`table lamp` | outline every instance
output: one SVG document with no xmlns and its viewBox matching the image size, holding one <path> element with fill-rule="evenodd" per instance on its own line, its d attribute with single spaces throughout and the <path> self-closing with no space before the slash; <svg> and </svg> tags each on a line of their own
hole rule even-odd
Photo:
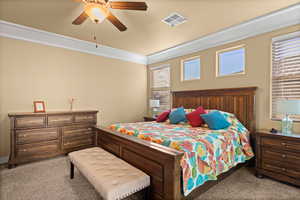
<svg viewBox="0 0 300 200">
<path fill-rule="evenodd" d="M 149 103 L 150 108 L 152 108 L 152 117 L 155 118 L 157 113 L 157 108 L 161 107 L 160 106 L 160 100 L 155 100 L 151 99 Z"/>
<path fill-rule="evenodd" d="M 285 116 L 282 119 L 282 125 L 281 123 L 282 129 L 282 133 L 287 134 L 291 134 L 293 130 L 293 121 L 290 117 L 290 115 L 299 115 L 300 113 L 300 100 L 291 100 L 285 99 L 287 100 L 282 100 L 278 102 L 277 107 L 277 111 Z"/>
</svg>

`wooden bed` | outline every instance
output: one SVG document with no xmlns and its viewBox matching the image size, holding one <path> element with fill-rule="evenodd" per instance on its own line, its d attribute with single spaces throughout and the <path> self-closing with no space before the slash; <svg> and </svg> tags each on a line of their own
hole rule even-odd
<svg viewBox="0 0 300 200">
<path fill-rule="evenodd" d="M 226 177 L 239 167 L 239 165 L 227 172 L 220 175 L 217 181 L 209 181 L 191 192 L 188 196 L 184 197 L 182 190 L 182 170 L 180 165 L 180 161 L 183 153 L 167 147 L 154 143 L 142 140 L 135 137 L 121 134 L 103 127 L 97 127 L 97 140 L 99 146 L 116 155 L 136 167 L 147 173 L 151 178 L 151 199 L 156 200 L 169 200 L 192 199 L 198 196 Z M 256 87 L 248 87 L 246 88 L 214 89 L 210 90 L 184 91 L 172 92 L 172 107 L 178 107 L 183 106 L 186 108 L 196 108 L 201 105 L 206 109 L 217 109 L 232 113 L 234 113 L 238 118 L 247 128 L 253 134 L 255 130 L 254 108 Z"/>
</svg>

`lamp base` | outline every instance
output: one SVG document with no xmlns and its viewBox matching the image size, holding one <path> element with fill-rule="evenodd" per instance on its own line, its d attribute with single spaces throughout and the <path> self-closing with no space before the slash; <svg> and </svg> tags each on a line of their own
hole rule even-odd
<svg viewBox="0 0 300 200">
<path fill-rule="evenodd" d="M 293 130 L 293 121 L 287 114 L 282 120 L 282 133 L 284 134 L 288 134 L 286 135 L 291 134 L 292 134 Z"/>
</svg>

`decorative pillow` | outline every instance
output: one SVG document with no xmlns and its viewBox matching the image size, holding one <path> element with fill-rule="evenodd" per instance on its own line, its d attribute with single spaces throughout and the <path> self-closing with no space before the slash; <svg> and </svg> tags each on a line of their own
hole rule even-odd
<svg viewBox="0 0 300 200">
<path fill-rule="evenodd" d="M 168 119 L 169 113 L 170 115 L 171 110 L 166 110 L 168 111 L 165 111 L 159 115 L 156 119 L 156 122 L 164 122 Z"/>
<path fill-rule="evenodd" d="M 202 125 L 203 123 L 204 125 L 204 121 L 200 115 L 202 114 L 206 114 L 206 112 L 201 105 L 200 107 L 199 107 L 194 111 L 187 114 L 186 113 L 186 117 L 189 123 L 192 127 L 198 127 Z"/>
<path fill-rule="evenodd" d="M 181 108 L 178 108 L 174 110 L 172 110 L 172 111 L 169 115 L 170 123 L 173 124 L 177 124 L 181 122 L 185 122 L 187 121 L 186 116 L 186 114 L 183 107 L 179 107 Z"/>
<path fill-rule="evenodd" d="M 227 128 L 231 125 L 226 119 L 222 113 L 218 111 L 213 111 L 207 114 L 201 114 L 201 116 L 206 123 L 210 129 L 215 130 L 223 129 Z"/>
</svg>

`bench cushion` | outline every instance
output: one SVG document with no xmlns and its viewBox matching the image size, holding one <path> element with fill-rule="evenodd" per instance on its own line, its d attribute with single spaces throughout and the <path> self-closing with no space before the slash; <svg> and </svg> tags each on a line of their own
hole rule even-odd
<svg viewBox="0 0 300 200">
<path fill-rule="evenodd" d="M 113 200 L 122 199 L 128 196 L 149 186 L 150 184 L 150 177 L 146 174 L 140 170 L 132 166 L 126 162 L 99 147 L 95 147 L 70 153 L 69 156 L 70 160 L 89 181 L 101 195 L 104 199 L 109 200 Z"/>
</svg>

